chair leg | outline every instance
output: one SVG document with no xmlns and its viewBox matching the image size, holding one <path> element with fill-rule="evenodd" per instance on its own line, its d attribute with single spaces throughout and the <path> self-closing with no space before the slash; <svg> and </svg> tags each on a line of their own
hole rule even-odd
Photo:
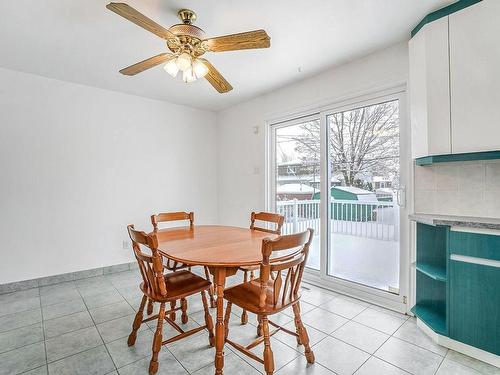
<svg viewBox="0 0 500 375">
<path fill-rule="evenodd" d="M 262 328 L 262 317 L 263 316 L 259 315 L 257 317 L 258 322 L 257 331 L 257 336 L 260 337 L 263 335 Z"/>
<path fill-rule="evenodd" d="M 296 337 L 297 343 L 300 347 L 302 344 L 302 343 L 300 335 L 300 331 L 299 326 L 296 319 L 294 319 L 295 321 L 296 333 L 298 336 Z M 299 317 L 300 315 L 300 305 L 296 304 L 296 305 L 298 309 Z M 295 317 L 295 312 L 294 315 Z"/>
<path fill-rule="evenodd" d="M 152 349 L 153 352 L 151 362 L 150 360 L 149 373 L 150 375 L 154 375 L 158 370 L 158 356 L 161 349 L 162 343 L 162 335 L 163 325 L 165 317 L 165 303 L 161 303 L 158 317 L 158 321 L 156 331 L 154 335 Z"/>
<path fill-rule="evenodd" d="M 187 306 L 187 300 L 184 298 L 182 298 L 180 304 L 181 302 L 181 309 L 182 313 L 181 317 L 181 321 L 183 324 L 187 324 L 188 323 Z"/>
<path fill-rule="evenodd" d="M 211 280 L 209 271 L 208 267 L 205 266 L 204 268 L 206 280 L 212 283 L 211 284 L 209 291 L 210 305 L 211 308 L 215 308 L 216 307 L 214 295 L 215 295 L 215 291 L 213 283 Z"/>
<path fill-rule="evenodd" d="M 264 367 L 267 375 L 272 375 L 274 372 L 274 358 L 270 343 L 269 325 L 267 316 L 262 316 L 262 329 L 264 337 Z"/>
<path fill-rule="evenodd" d="M 169 316 L 172 321 L 175 321 L 176 319 L 176 313 L 174 310 L 171 314 L 170 312 L 170 316 Z M 175 300 L 170 302 L 170 307 L 172 310 L 176 308 L 176 303 L 177 301 Z"/>
<path fill-rule="evenodd" d="M 147 315 L 151 315 L 153 314 L 154 304 L 153 306 L 153 301 L 150 299 L 148 299 L 147 311 Z"/>
<path fill-rule="evenodd" d="M 205 324 L 209 333 L 209 344 L 212 348 L 215 344 L 214 327 L 212 316 L 210 315 L 210 311 L 208 307 L 207 297 L 206 299 L 205 291 L 201 291 L 201 295 L 204 308 L 204 314 Z"/>
<path fill-rule="evenodd" d="M 136 314 L 133 324 L 132 331 L 129 336 L 128 339 L 128 346 L 133 346 L 135 343 L 137 335 L 137 331 L 138 331 L 142 323 L 143 319 L 143 315 L 144 309 L 147 299 L 146 295 L 143 295 L 140 305 L 139 309 Z"/>
<path fill-rule="evenodd" d="M 248 315 L 246 310 L 244 308 L 241 315 L 241 324 L 244 325 L 248 323 Z M 244 271 L 244 283 L 248 282 L 248 272 L 246 271 Z"/>
<path fill-rule="evenodd" d="M 225 315 L 224 319 L 225 335 L 224 339 L 226 340 L 228 336 L 229 332 L 230 315 L 231 315 L 232 302 L 229 302 L 228 300 L 226 307 Z"/>
<path fill-rule="evenodd" d="M 301 319 L 300 312 L 300 307 L 299 303 L 293 304 L 293 310 L 295 318 L 295 323 L 301 342 L 304 346 L 307 362 L 311 364 L 315 362 L 315 357 L 313 352 L 310 347 L 309 342 L 309 338 L 306 329 L 303 324 Z"/>
</svg>

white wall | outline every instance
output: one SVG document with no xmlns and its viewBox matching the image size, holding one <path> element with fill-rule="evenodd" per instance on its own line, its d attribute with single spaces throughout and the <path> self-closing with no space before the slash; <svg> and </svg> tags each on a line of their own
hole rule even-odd
<svg viewBox="0 0 500 375">
<path fill-rule="evenodd" d="M 122 240 L 127 239 L 126 225 L 133 222 L 137 228 L 150 229 L 149 214 L 163 210 L 195 210 L 198 223 L 214 223 L 217 219 L 217 167 L 215 114 L 163 102 L 74 84 L 8 70 L 0 69 L 0 284 L 127 262 L 133 259 L 131 250 L 122 250 Z"/>
<path fill-rule="evenodd" d="M 365 93 L 396 84 L 406 83 L 408 76 L 408 56 L 407 43 L 402 43 L 350 63 L 327 71 L 321 74 L 228 109 L 217 114 L 218 163 L 219 183 L 219 220 L 221 224 L 248 225 L 250 211 L 265 209 L 265 160 L 266 144 L 265 133 L 266 121 L 282 116 L 296 113 L 308 106 L 311 110 L 314 106 L 333 103 L 356 93 Z M 254 126 L 259 126 L 259 133 L 255 135 L 253 131 Z"/>
</svg>

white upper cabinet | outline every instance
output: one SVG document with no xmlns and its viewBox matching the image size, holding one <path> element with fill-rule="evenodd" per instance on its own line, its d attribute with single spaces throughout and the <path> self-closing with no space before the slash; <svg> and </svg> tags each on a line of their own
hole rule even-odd
<svg viewBox="0 0 500 375">
<path fill-rule="evenodd" d="M 459 153 L 496 150 L 500 150 L 500 0 L 485 0 L 449 16 L 449 36 L 451 95 L 452 152 Z"/>
<path fill-rule="evenodd" d="M 412 143 L 412 157 L 417 158 L 432 155 L 451 154 L 450 121 L 450 93 L 449 70 L 448 27 L 448 17 L 444 17 L 433 22 L 427 24 L 409 41 L 409 85 Z"/>
</svg>

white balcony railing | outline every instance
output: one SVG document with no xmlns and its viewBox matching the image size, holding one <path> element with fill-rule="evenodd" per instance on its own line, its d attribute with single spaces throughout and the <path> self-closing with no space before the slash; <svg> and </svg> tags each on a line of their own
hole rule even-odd
<svg viewBox="0 0 500 375">
<path fill-rule="evenodd" d="M 395 241 L 399 240 L 399 207 L 394 202 L 372 201 L 332 200 L 330 212 L 331 224 L 331 229 L 332 233 L 346 234 L 355 236 L 375 239 L 380 240 Z M 299 200 L 295 199 L 288 201 L 277 201 L 277 212 L 281 214 L 285 217 L 285 223 L 283 227 L 283 233 L 286 234 L 305 230 L 309 228 L 315 229 L 315 233 L 319 233 L 320 227 L 320 200 Z"/>
</svg>

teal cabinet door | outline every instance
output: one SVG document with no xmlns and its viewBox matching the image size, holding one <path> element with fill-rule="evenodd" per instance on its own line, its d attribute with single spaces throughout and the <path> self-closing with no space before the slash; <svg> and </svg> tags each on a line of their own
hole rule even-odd
<svg viewBox="0 0 500 375">
<path fill-rule="evenodd" d="M 474 233 L 451 231 L 450 234 L 450 254 L 455 254 L 481 258 L 496 260 L 500 260 L 500 235 L 494 235 Z"/>
<path fill-rule="evenodd" d="M 500 268 L 451 260 L 450 265 L 450 338 L 495 354 L 500 356 Z"/>
</svg>

